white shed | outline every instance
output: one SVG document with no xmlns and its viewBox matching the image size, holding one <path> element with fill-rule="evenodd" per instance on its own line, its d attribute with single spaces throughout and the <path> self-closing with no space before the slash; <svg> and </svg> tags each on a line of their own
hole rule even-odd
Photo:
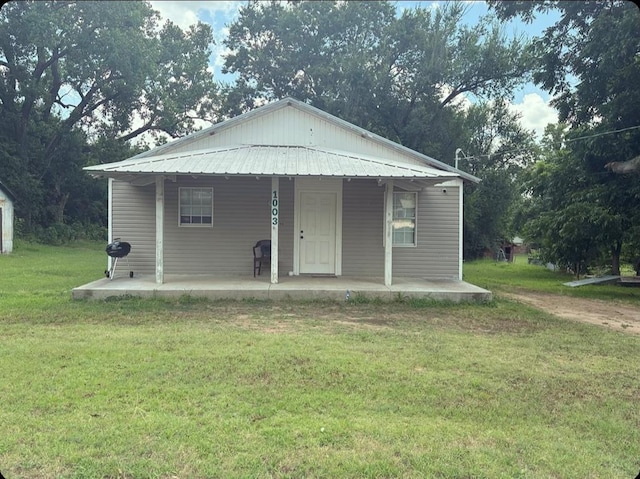
<svg viewBox="0 0 640 479">
<path fill-rule="evenodd" d="M 2 254 L 11 252 L 13 248 L 13 237 L 14 231 L 13 227 L 14 219 L 14 207 L 15 197 L 11 191 L 4 185 L 0 181 L 0 253 Z"/>
</svg>

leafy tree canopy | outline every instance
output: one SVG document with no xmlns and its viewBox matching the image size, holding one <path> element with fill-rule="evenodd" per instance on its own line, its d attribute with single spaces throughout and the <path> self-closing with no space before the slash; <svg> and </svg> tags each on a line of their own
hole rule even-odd
<svg viewBox="0 0 640 479">
<path fill-rule="evenodd" d="M 561 120 L 573 128 L 566 135 L 560 130 L 549 130 L 544 160 L 530 170 L 526 183 L 530 210 L 520 216 L 532 236 L 543 241 L 549 255 L 575 264 L 580 253 L 584 262 L 609 253 L 613 272 L 618 273 L 621 254 L 640 255 L 636 239 L 640 193 L 637 176 L 631 178 L 626 173 L 633 172 L 634 158 L 640 155 L 640 87 L 636 79 L 640 77 L 640 9 L 631 2 L 621 0 L 576 2 L 563 1 L 503 2 L 492 0 L 490 4 L 501 18 L 520 16 L 529 22 L 539 13 L 554 10 L 560 14 L 559 21 L 547 29 L 542 37 L 534 41 L 534 54 L 541 60 L 533 76 L 534 80 L 555 96 L 552 102 L 559 110 Z"/>
<path fill-rule="evenodd" d="M 0 150 L 0 175 L 18 195 L 17 212 L 30 223 L 62 222 L 73 182 L 82 181 L 79 172 L 89 158 L 87 147 L 102 137 L 120 143 L 137 138 L 145 132 L 178 136 L 193 130 L 195 118 L 210 110 L 210 103 L 215 91 L 208 65 L 212 33 L 209 26 L 199 23 L 186 32 L 169 22 L 159 24 L 157 13 L 145 2 L 116 1 L 112 2 L 17 1 L 6 3 L 0 11 L 0 138 L 4 147 Z"/>
<path fill-rule="evenodd" d="M 526 80 L 529 58 L 525 41 L 507 39 L 498 23 L 486 18 L 472 28 L 461 22 L 466 9 L 462 3 L 449 3 L 435 10 L 421 8 L 407 9 L 397 17 L 394 5 L 387 1 L 364 2 L 264 2 L 252 1 L 242 8 L 225 41 L 231 52 L 226 58 L 224 71 L 239 74 L 238 82 L 228 93 L 226 113 L 232 115 L 250 109 L 257 98 L 269 100 L 292 96 L 407 146 L 434 156 L 452 158 L 456 147 L 448 129 L 462 94 L 471 94 L 483 98 L 508 96 L 514 86 Z"/>
</svg>

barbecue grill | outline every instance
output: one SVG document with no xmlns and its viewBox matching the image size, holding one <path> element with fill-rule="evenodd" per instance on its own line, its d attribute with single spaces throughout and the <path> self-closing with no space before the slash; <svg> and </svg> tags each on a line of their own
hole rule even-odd
<svg viewBox="0 0 640 479">
<path fill-rule="evenodd" d="M 106 248 L 106 252 L 109 257 L 114 258 L 112 262 L 109 270 L 105 270 L 105 276 L 110 279 L 113 279 L 118 261 L 119 259 L 124 258 L 127 264 L 128 269 L 129 268 L 129 264 L 127 256 L 131 249 L 130 243 L 126 242 L 120 241 L 120 238 L 116 238 L 113 242 L 108 244 Z M 133 271 L 129 270 L 129 277 L 132 278 L 133 276 Z"/>
</svg>

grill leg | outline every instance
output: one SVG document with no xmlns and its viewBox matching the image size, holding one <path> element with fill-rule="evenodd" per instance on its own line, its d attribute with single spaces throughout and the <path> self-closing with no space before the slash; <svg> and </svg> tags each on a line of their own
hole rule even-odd
<svg viewBox="0 0 640 479">
<path fill-rule="evenodd" d="M 109 271 L 109 279 L 112 280 L 114 276 L 116 267 L 117 266 L 118 258 L 116 257 L 113 262 L 110 270 Z"/>
</svg>

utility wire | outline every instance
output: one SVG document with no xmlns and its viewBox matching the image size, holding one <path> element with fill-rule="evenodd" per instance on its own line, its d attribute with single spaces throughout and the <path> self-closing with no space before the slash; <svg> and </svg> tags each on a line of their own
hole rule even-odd
<svg viewBox="0 0 640 479">
<path fill-rule="evenodd" d="M 575 138 L 564 140 L 565 143 L 573 142 L 575 141 L 593 138 L 605 135 L 627 131 L 640 128 L 640 124 L 636 126 L 621 129 L 608 131 L 590 135 Z M 493 153 L 494 154 L 466 155 L 461 157 L 466 160 L 473 159 L 489 158 L 496 155 L 505 155 L 511 153 L 516 153 L 520 152 L 529 151 L 529 148 L 520 148 L 516 149 Z"/>
<path fill-rule="evenodd" d="M 601 136 L 614 133 L 622 132 L 634 129 L 640 128 L 640 125 L 637 126 L 629 127 L 621 129 L 604 132 L 586 136 L 574 138 L 565 140 L 567 143 L 579 140 L 592 138 Z"/>
</svg>

